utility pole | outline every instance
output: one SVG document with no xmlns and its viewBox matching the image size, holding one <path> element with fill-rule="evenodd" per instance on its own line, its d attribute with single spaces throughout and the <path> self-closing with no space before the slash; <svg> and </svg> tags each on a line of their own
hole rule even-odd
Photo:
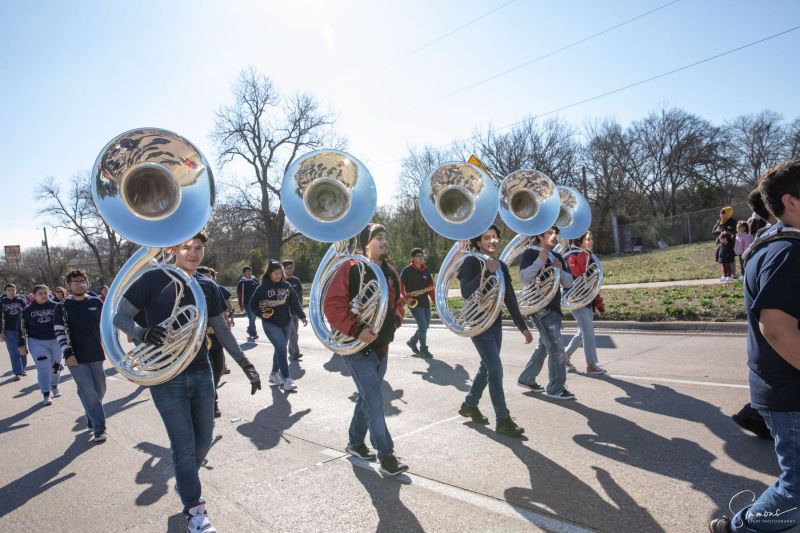
<svg viewBox="0 0 800 533">
<path fill-rule="evenodd" d="M 53 277 L 51 258 L 47 236 L 46 227 L 43 227 L 44 241 L 43 239 L 42 244 L 45 248 L 47 257 L 48 265 L 48 269 L 51 277 L 52 275 Z M 49 282 L 53 282 L 52 278 Z"/>
</svg>

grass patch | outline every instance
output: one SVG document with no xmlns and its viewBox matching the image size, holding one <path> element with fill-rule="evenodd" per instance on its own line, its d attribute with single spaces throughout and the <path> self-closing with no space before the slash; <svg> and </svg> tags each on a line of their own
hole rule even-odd
<svg viewBox="0 0 800 533">
<path fill-rule="evenodd" d="M 715 262 L 715 246 L 713 241 L 677 246 L 661 250 L 656 250 L 640 254 L 627 254 L 619 257 L 609 256 L 601 258 L 604 271 L 604 284 L 617 284 L 668 281 L 718 278 L 721 274 L 721 266 Z"/>
</svg>

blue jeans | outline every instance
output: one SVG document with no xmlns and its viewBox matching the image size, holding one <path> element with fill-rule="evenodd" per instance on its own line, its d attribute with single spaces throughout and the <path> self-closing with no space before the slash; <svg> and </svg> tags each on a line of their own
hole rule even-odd
<svg viewBox="0 0 800 533">
<path fill-rule="evenodd" d="M 583 346 L 587 365 L 597 365 L 598 361 L 593 323 L 593 311 L 590 305 L 582 308 L 573 310 L 572 314 L 578 323 L 579 331 L 570 341 L 566 348 L 565 353 L 567 357 L 571 356 L 582 344 Z"/>
<path fill-rule="evenodd" d="M 561 336 L 561 328 L 562 318 L 558 312 L 546 309 L 533 315 L 533 320 L 539 333 L 539 343 L 519 377 L 518 381 L 527 384 L 533 383 L 543 367 L 545 357 L 549 355 L 548 360 L 548 366 L 549 382 L 546 388 L 547 394 L 556 394 L 565 389 L 566 379 L 565 353 Z"/>
<path fill-rule="evenodd" d="M 17 346 L 19 337 L 19 332 L 15 330 L 6 330 L 5 333 L 6 340 L 5 340 L 11 363 L 13 373 L 18 376 L 24 372 L 27 358 L 20 354 Z"/>
<path fill-rule="evenodd" d="M 248 319 L 247 333 L 250 337 L 254 337 L 257 335 L 256 322 L 256 314 L 247 305 L 246 312 Z"/>
<path fill-rule="evenodd" d="M 465 400 L 468 405 L 477 406 L 488 383 L 491 401 L 498 421 L 510 415 L 506 404 L 503 387 L 503 371 L 500 353 L 502 342 L 502 328 L 499 322 L 479 335 L 472 337 L 471 339 L 479 354 L 481 362 Z"/>
<path fill-rule="evenodd" d="M 775 439 L 775 450 L 781 472 L 777 481 L 769 487 L 751 504 L 741 510 L 732 518 L 731 525 L 733 531 L 790 531 L 800 523 L 800 496 L 800 458 L 797 453 L 800 448 L 800 412 L 759 410 Z"/>
<path fill-rule="evenodd" d="M 272 373 L 280 371 L 281 377 L 285 379 L 289 378 L 289 369 L 287 351 L 287 347 L 289 336 L 290 325 L 283 326 L 279 326 L 269 321 L 262 320 L 263 329 L 267 337 L 274 347 Z"/>
<path fill-rule="evenodd" d="M 388 357 L 379 358 L 375 351 L 371 351 L 368 355 L 357 353 L 343 358 L 350 371 L 358 391 L 353 415 L 349 429 L 349 446 L 357 446 L 364 443 L 368 429 L 372 446 L 377 452 L 377 456 L 381 459 L 393 453 L 394 449 L 393 442 L 387 427 L 383 408 L 382 384 L 387 368 Z"/>
<path fill-rule="evenodd" d="M 28 337 L 28 349 L 36 365 L 38 381 L 41 393 L 50 395 L 51 388 L 56 388 L 59 383 L 62 352 L 59 344 L 56 339 L 44 340 L 36 339 Z"/>
<path fill-rule="evenodd" d="M 78 396 L 84 408 L 87 418 L 95 436 L 105 432 L 106 428 L 106 418 L 102 403 L 106 390 L 106 378 L 103 369 L 103 360 L 98 362 L 80 363 L 75 366 L 67 367 L 76 383 Z"/>
<path fill-rule="evenodd" d="M 150 387 L 151 395 L 162 419 L 169 438 L 177 487 L 185 512 L 203 502 L 201 498 L 201 486 L 198 471 L 211 446 L 214 423 L 214 407 L 215 391 L 210 365 L 198 369 L 190 368 L 167 382 Z"/>
<path fill-rule="evenodd" d="M 419 342 L 420 348 L 427 348 L 427 333 L 431 320 L 431 310 L 429 305 L 418 305 L 418 306 L 410 310 L 417 324 L 417 330 L 411 338 L 410 341 L 414 343 Z"/>
</svg>

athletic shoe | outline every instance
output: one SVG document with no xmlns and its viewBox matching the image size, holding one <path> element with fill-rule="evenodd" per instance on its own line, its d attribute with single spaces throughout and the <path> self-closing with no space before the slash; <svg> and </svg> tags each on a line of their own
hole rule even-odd
<svg viewBox="0 0 800 533">
<path fill-rule="evenodd" d="M 530 390 L 535 393 L 541 393 L 545 391 L 544 387 L 540 386 L 536 381 L 534 381 L 530 384 L 525 383 L 521 381 L 518 381 L 518 385 L 524 388 L 526 388 Z"/>
<path fill-rule="evenodd" d="M 375 461 L 377 458 L 376 454 L 371 451 L 364 443 L 356 446 L 347 446 L 346 451 L 351 455 L 367 461 Z"/>
<path fill-rule="evenodd" d="M 759 437 L 766 440 L 772 440 L 772 435 L 763 419 L 746 418 L 737 413 L 731 416 L 732 420 L 738 425 L 744 429 L 753 433 Z"/>
<path fill-rule="evenodd" d="M 95 434 L 93 438 L 92 439 L 93 442 L 97 443 L 101 443 L 106 441 L 107 440 L 107 436 L 106 432 L 102 432 L 98 434 Z"/>
<path fill-rule="evenodd" d="M 408 470 L 408 466 L 400 462 L 394 454 L 390 454 L 381 459 L 380 464 L 380 471 L 387 475 L 394 476 L 399 474 Z"/>
<path fill-rule="evenodd" d="M 284 380 L 283 379 L 278 372 L 276 372 L 269 375 L 269 385 L 272 386 L 280 386 L 284 384 Z"/>
<path fill-rule="evenodd" d="M 578 373 L 578 368 L 571 364 L 566 364 L 567 372 L 572 373 Z"/>
<path fill-rule="evenodd" d="M 14 377 L 14 381 L 20 381 L 21 379 L 21 375 L 15 375 Z"/>
<path fill-rule="evenodd" d="M 23 371 L 20 375 L 24 377 L 25 376 L 27 376 L 27 372 L 25 371 Z"/>
<path fill-rule="evenodd" d="M 593 366 L 587 366 L 586 374 L 590 375 L 603 375 L 608 374 L 606 370 L 596 365 L 591 365 Z"/>
<path fill-rule="evenodd" d="M 548 397 L 559 400 L 575 400 L 575 395 L 570 392 L 566 389 L 562 389 L 562 390 L 555 394 L 545 393 Z"/>
<path fill-rule="evenodd" d="M 231 373 L 230 369 L 227 366 L 223 368 L 222 374 L 224 375 L 229 374 Z"/>
<path fill-rule="evenodd" d="M 723 282 L 727 281 L 726 280 L 726 278 L 727 277 L 724 276 L 720 277 L 720 281 Z"/>
<path fill-rule="evenodd" d="M 290 378 L 286 378 L 283 382 L 283 390 L 289 392 L 294 391 L 298 388 L 294 385 L 292 379 Z"/>
<path fill-rule="evenodd" d="M 189 508 L 187 519 L 187 533 L 217 533 L 217 531 L 209 521 L 207 515 L 205 508 L 205 503 L 199 505 L 190 509 Z"/>
<path fill-rule="evenodd" d="M 419 352 L 416 342 L 410 340 L 406 342 L 406 343 L 412 351 L 414 354 L 418 354 Z"/>
<path fill-rule="evenodd" d="M 51 393 L 52 397 L 56 398 L 61 396 L 61 394 L 58 388 L 56 387 L 52 387 Z"/>
<path fill-rule="evenodd" d="M 433 356 L 428 350 L 427 346 L 425 347 L 421 347 L 418 355 L 422 358 L 432 358 Z"/>
<path fill-rule="evenodd" d="M 302 353 L 297 353 L 299 354 L 291 355 L 290 354 L 289 359 L 294 360 L 298 360 L 302 359 L 303 355 Z"/>
<path fill-rule="evenodd" d="M 215 401 L 214 408 L 214 418 L 220 418 L 221 416 L 221 412 L 218 405 L 217 401 Z"/>
<path fill-rule="evenodd" d="M 497 422 L 496 431 L 499 433 L 512 437 L 519 437 L 524 433 L 524 429 L 518 426 L 510 416 L 506 416 Z"/>
<path fill-rule="evenodd" d="M 489 419 L 483 415 L 480 411 L 477 406 L 471 406 L 464 402 L 463 402 L 458 412 L 462 416 L 472 419 L 472 422 L 479 424 L 485 425 L 489 424 Z"/>
<path fill-rule="evenodd" d="M 42 405 L 44 406 L 48 406 L 52 404 L 49 394 L 44 394 L 43 396 Z"/>
<path fill-rule="evenodd" d="M 730 520 L 725 516 L 717 519 L 712 520 L 708 525 L 708 531 L 711 533 L 731 533 L 732 531 Z"/>
</svg>

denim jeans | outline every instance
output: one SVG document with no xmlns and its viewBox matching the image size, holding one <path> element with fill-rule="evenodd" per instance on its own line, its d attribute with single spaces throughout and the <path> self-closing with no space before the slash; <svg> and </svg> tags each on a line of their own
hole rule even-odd
<svg viewBox="0 0 800 533">
<path fill-rule="evenodd" d="M 539 332 L 539 343 L 519 377 L 519 381 L 526 384 L 533 383 L 543 367 L 544 359 L 548 356 L 548 366 L 549 382 L 546 388 L 547 394 L 556 394 L 565 389 L 566 379 L 565 353 L 561 337 L 561 325 L 562 319 L 559 313 L 546 309 L 533 315 L 533 320 Z"/>
<path fill-rule="evenodd" d="M 382 384 L 387 369 L 388 357 L 380 358 L 374 350 L 367 355 L 357 353 L 344 358 L 357 388 L 357 397 L 353 415 L 349 429 L 349 446 L 356 446 L 364 443 L 368 429 L 370 433 L 370 441 L 380 460 L 394 451 L 393 442 L 387 427 L 384 412 L 382 390 Z"/>
<path fill-rule="evenodd" d="M 68 368 L 77 386 L 77 394 L 83 406 L 90 425 L 96 436 L 106 431 L 106 418 L 102 403 L 106 390 L 106 377 L 103 370 L 103 360 L 98 362 L 80 363 Z"/>
<path fill-rule="evenodd" d="M 18 346 L 19 332 L 15 330 L 6 330 L 5 333 L 6 340 L 5 340 L 11 363 L 13 373 L 18 376 L 22 374 L 25 370 L 27 358 L 19 353 Z"/>
<path fill-rule="evenodd" d="M 279 326 L 269 321 L 262 320 L 263 329 L 267 337 L 274 347 L 272 373 L 280 371 L 281 377 L 285 379 L 289 378 L 289 368 L 287 356 L 287 346 L 289 335 L 289 331 L 290 325 L 283 326 Z"/>
<path fill-rule="evenodd" d="M 468 405 L 477 406 L 488 383 L 491 401 L 498 421 L 510 415 L 506 404 L 503 387 L 503 371 L 500 353 L 502 342 L 502 328 L 499 322 L 479 335 L 472 337 L 471 339 L 479 354 L 481 362 L 465 400 Z"/>
<path fill-rule="evenodd" d="M 35 339 L 29 337 L 27 342 L 29 351 L 36 365 L 38 382 L 40 390 L 43 394 L 49 394 L 52 388 L 57 387 L 59 383 L 62 352 L 59 344 L 56 339 L 45 340 Z M 54 368 L 57 363 L 59 366 Z"/>
<path fill-rule="evenodd" d="M 247 305 L 246 312 L 248 319 L 247 333 L 250 337 L 254 337 L 257 335 L 256 322 L 256 314 Z"/>
<path fill-rule="evenodd" d="M 201 485 L 198 471 L 211 446 L 214 423 L 214 403 L 215 393 L 211 369 L 207 365 L 198 369 L 190 368 L 167 382 L 150 387 L 151 395 L 165 426 L 169 438 L 177 487 L 185 512 L 201 503 Z"/>
<path fill-rule="evenodd" d="M 410 310 L 417 324 L 417 330 L 411 338 L 410 341 L 414 343 L 419 342 L 420 348 L 427 348 L 427 333 L 431 320 L 431 310 L 429 305 L 420 305 Z"/>
<path fill-rule="evenodd" d="M 732 518 L 731 525 L 733 531 L 791 531 L 800 524 L 800 470 L 800 458 L 797 453 L 800 448 L 800 412 L 759 410 L 775 439 L 775 450 L 781 472 L 777 481 L 770 486 L 751 504 L 742 509 Z"/>
<path fill-rule="evenodd" d="M 298 335 L 299 319 L 296 315 L 291 315 L 289 327 L 288 344 L 288 349 L 289 355 L 296 356 L 300 354 L 298 342 Z"/>
<path fill-rule="evenodd" d="M 565 349 L 565 353 L 567 357 L 571 356 L 582 344 L 583 346 L 587 365 L 597 365 L 598 361 L 593 323 L 593 311 L 590 305 L 582 308 L 573 310 L 572 314 L 578 323 L 579 331 L 570 341 Z"/>
</svg>

